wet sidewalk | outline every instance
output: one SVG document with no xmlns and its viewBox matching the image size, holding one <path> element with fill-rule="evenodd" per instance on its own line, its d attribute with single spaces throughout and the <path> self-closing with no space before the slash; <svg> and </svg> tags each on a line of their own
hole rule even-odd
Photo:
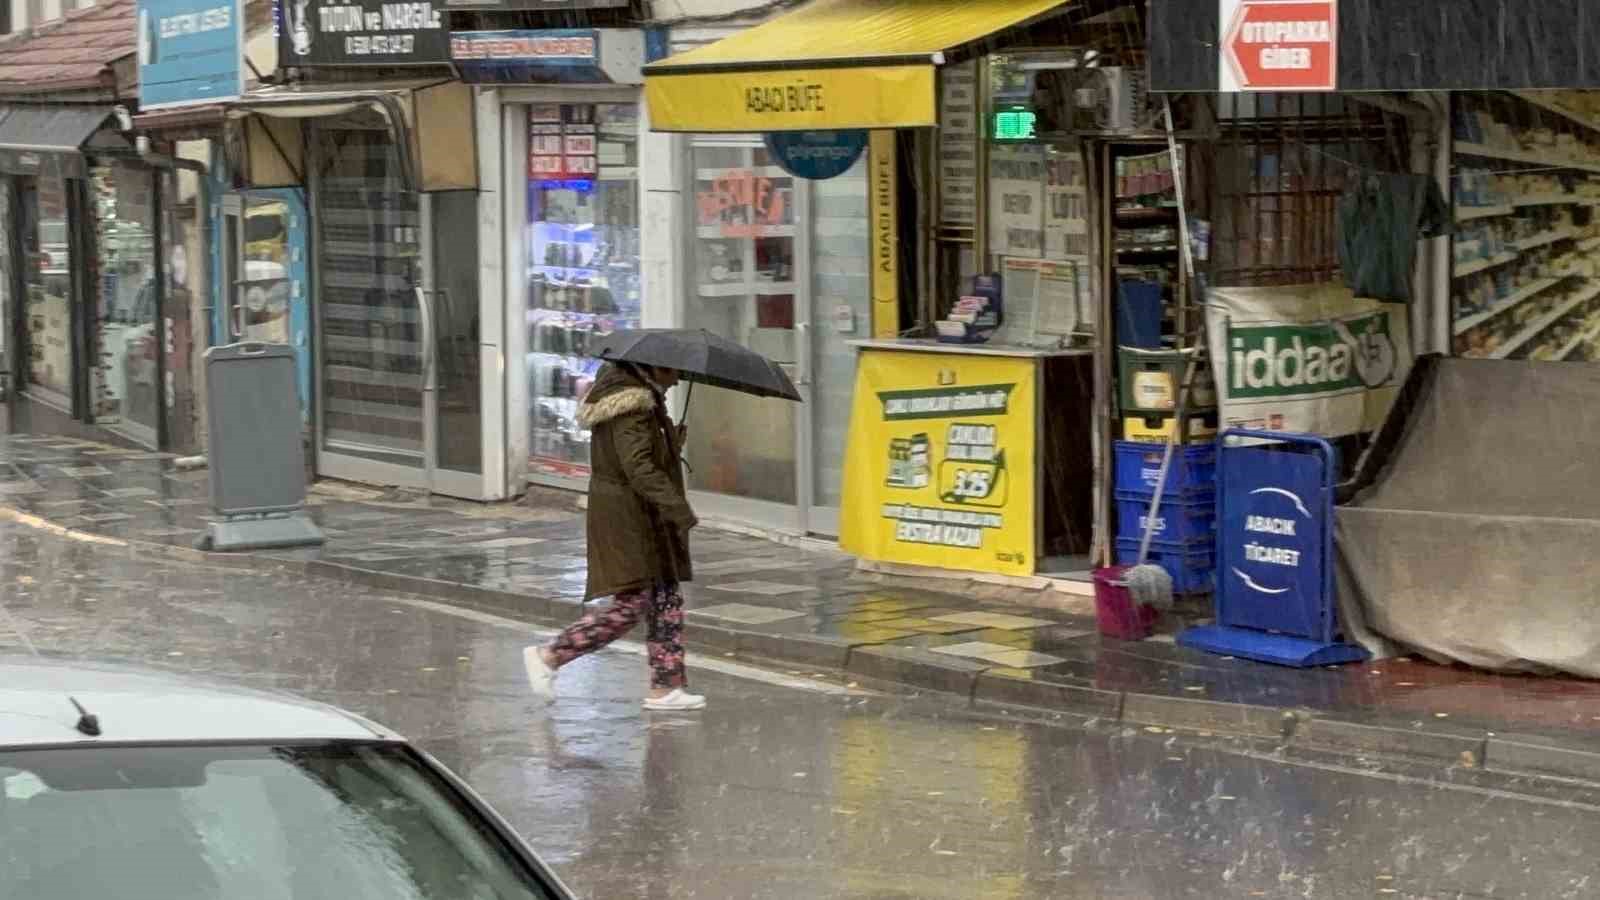
<svg viewBox="0 0 1600 900">
<path fill-rule="evenodd" d="M 693 543 L 697 581 L 685 589 L 692 649 L 782 662 L 794 671 L 840 670 L 868 682 L 887 682 L 1061 715 L 1125 721 L 1134 726 L 1240 734 L 1356 754 L 1394 752 L 1437 759 L 1449 765 L 1491 766 L 1600 779 L 1600 683 L 1575 679 L 1499 676 L 1405 658 L 1304 672 L 1186 650 L 1164 635 L 1134 644 L 1099 637 L 1090 614 L 1016 606 L 860 572 L 849 557 L 702 528 Z M 57 437 L 23 435 L 0 440 L 0 503 L 13 518 L 147 547 L 151 552 L 243 566 L 282 567 L 554 625 L 577 617 L 585 578 L 583 516 L 569 495 L 539 495 L 534 503 L 474 504 L 325 482 L 312 487 L 308 510 L 329 538 L 321 548 L 204 555 L 190 548 L 209 520 L 207 471 L 178 471 L 170 456 Z"/>
</svg>

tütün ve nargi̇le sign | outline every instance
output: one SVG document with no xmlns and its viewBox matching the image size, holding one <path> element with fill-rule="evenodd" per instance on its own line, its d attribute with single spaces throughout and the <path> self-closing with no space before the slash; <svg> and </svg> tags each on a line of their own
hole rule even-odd
<svg viewBox="0 0 1600 900">
<path fill-rule="evenodd" d="M 317 2 L 313 0 L 283 0 L 286 22 L 279 41 L 281 65 L 321 65 L 434 64 L 449 61 L 448 27 L 443 8 L 428 2 Z"/>
<path fill-rule="evenodd" d="M 1035 396 L 1031 360 L 870 350 L 860 359 L 847 455 L 840 542 L 846 550 L 869 560 L 1008 574 L 1032 574 L 1035 565 L 1034 482 Z"/>
</svg>

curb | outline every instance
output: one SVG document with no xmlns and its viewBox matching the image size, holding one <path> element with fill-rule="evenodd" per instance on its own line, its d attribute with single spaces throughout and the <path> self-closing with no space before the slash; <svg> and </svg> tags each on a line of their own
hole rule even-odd
<svg viewBox="0 0 1600 900">
<path fill-rule="evenodd" d="M 1572 741 L 1467 728 L 1450 729 L 1355 721 L 1304 710 L 1098 688 L 1091 685 L 1035 681 L 1024 671 L 892 644 L 855 644 L 828 637 L 787 632 L 760 632 L 695 621 L 684 642 L 692 649 L 753 657 L 783 664 L 835 670 L 865 679 L 962 697 L 972 708 L 1039 711 L 1107 722 L 1278 741 L 1284 747 L 1298 746 L 1350 755 L 1397 755 L 1460 767 L 1600 782 L 1600 741 L 1593 750 Z M 213 552 L 172 545 L 100 536 L 67 528 L 9 507 L 0 506 L 0 518 L 66 538 L 166 559 L 232 569 L 298 573 L 375 589 L 417 594 L 431 600 L 556 628 L 575 617 L 581 606 L 577 601 L 473 586 L 423 577 L 390 573 L 320 560 Z"/>
</svg>

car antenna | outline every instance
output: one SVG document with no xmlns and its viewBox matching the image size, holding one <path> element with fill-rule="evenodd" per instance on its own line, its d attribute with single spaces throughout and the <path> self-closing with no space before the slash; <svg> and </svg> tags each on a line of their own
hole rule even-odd
<svg viewBox="0 0 1600 900">
<path fill-rule="evenodd" d="M 75 725 L 76 730 L 85 735 L 93 737 L 101 735 L 102 731 L 97 716 L 89 712 L 73 697 L 69 695 L 68 699 L 80 715 Z M 42 655 L 38 650 L 20 624 L 3 605 L 0 605 L 0 613 L 4 618 L 4 623 L 19 639 L 33 657 L 42 659 Z"/>
<path fill-rule="evenodd" d="M 73 697 L 69 695 L 68 699 L 79 713 L 80 717 L 75 724 L 76 730 L 85 735 L 93 737 L 98 736 L 102 733 L 98 717 L 90 713 Z"/>
</svg>

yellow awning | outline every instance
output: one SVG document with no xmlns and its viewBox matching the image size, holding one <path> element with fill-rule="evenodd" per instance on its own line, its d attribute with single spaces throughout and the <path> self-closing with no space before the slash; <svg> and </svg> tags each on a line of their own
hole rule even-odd
<svg viewBox="0 0 1600 900">
<path fill-rule="evenodd" d="M 719 41 L 646 66 L 645 87 L 653 129 L 661 131 L 736 132 L 923 127 L 937 125 L 935 69 L 945 52 L 1031 20 L 1066 4 L 1069 0 L 814 0 L 798 9 Z"/>
</svg>

